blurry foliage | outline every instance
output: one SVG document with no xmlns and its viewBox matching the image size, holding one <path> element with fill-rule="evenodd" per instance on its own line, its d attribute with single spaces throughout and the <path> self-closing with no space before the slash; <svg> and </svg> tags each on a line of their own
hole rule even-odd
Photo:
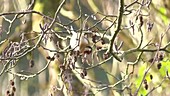
<svg viewBox="0 0 170 96">
<path fill-rule="evenodd" d="M 167 24 L 170 23 L 168 21 L 168 17 L 164 14 L 166 14 L 166 9 L 163 7 L 162 6 L 159 10 L 161 14 L 160 14 L 162 19 L 166 25 Z"/>
<path fill-rule="evenodd" d="M 169 58 L 170 48 L 170 35 L 169 31 L 170 27 L 169 23 L 170 17 L 170 2 L 167 0 L 159 1 L 147 0 L 11 0 L 0 0 L 1 5 L 0 10 L 0 86 L 0 95 L 5 96 L 69 96 L 169 96 L 170 78 L 169 74 L 170 72 L 170 62 Z"/>
</svg>

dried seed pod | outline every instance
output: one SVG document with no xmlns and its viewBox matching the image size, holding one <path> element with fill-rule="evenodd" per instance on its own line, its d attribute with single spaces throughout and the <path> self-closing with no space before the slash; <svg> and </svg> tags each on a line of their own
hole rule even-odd
<svg viewBox="0 0 170 96">
<path fill-rule="evenodd" d="M 103 38 L 101 38 L 101 43 L 104 44 L 105 44 L 105 42 Z"/>
<path fill-rule="evenodd" d="M 157 66 L 158 69 L 160 69 L 162 65 L 161 63 L 158 63 Z"/>
<path fill-rule="evenodd" d="M 154 23 L 152 23 L 148 22 L 147 24 L 147 28 L 148 32 L 152 32 L 151 31 L 153 27 Z"/>
<path fill-rule="evenodd" d="M 8 91 L 7 89 L 6 94 L 9 95 L 10 93 L 9 89 Z"/>
<path fill-rule="evenodd" d="M 29 66 L 32 68 L 35 64 L 34 60 L 31 59 L 29 62 Z"/>
<path fill-rule="evenodd" d="M 109 58 L 109 54 L 108 53 L 104 53 L 103 56 L 103 57 L 105 60 Z"/>
<path fill-rule="evenodd" d="M 52 58 L 49 56 L 47 56 L 46 59 L 50 60 Z"/>
<path fill-rule="evenodd" d="M 15 86 L 12 86 L 12 92 L 15 92 L 16 90 Z"/>
<path fill-rule="evenodd" d="M 13 91 L 10 95 L 10 96 L 14 96 L 14 92 Z"/>
<path fill-rule="evenodd" d="M 74 63 L 77 62 L 77 56 L 74 56 Z"/>
<path fill-rule="evenodd" d="M 78 50 L 76 51 L 75 51 L 72 53 L 76 56 L 79 56 L 80 55 L 80 51 Z"/>
<path fill-rule="evenodd" d="M 70 50 L 70 56 L 74 55 L 75 53 L 76 52 L 72 50 L 71 52 Z"/>
<path fill-rule="evenodd" d="M 148 84 L 144 84 L 146 85 L 144 86 L 147 91 L 148 88 Z"/>
<path fill-rule="evenodd" d="M 87 46 L 84 51 L 84 54 L 88 54 L 92 53 L 92 48 L 89 46 Z"/>
<path fill-rule="evenodd" d="M 55 59 L 55 57 L 54 56 L 49 60 L 54 61 Z"/>
<path fill-rule="evenodd" d="M 59 59 L 60 55 L 56 53 L 54 54 L 57 59 L 58 57 Z"/>
<path fill-rule="evenodd" d="M 15 85 L 13 84 L 15 84 L 13 80 L 10 80 L 10 85 L 13 86 Z"/>
<path fill-rule="evenodd" d="M 162 55 L 164 54 L 160 54 L 159 57 L 159 61 L 162 61 L 164 56 Z"/>
<path fill-rule="evenodd" d="M 81 78 L 84 79 L 84 74 L 82 73 L 80 73 Z"/>
<path fill-rule="evenodd" d="M 52 92 L 49 96 L 53 96 Z"/>
<path fill-rule="evenodd" d="M 152 58 L 147 61 L 151 63 L 152 63 L 154 59 L 155 58 Z"/>
<path fill-rule="evenodd" d="M 139 17 L 140 21 L 140 27 L 142 27 L 143 23 L 143 17 L 141 16 Z"/>
<path fill-rule="evenodd" d="M 87 76 L 87 70 L 84 68 L 82 72 L 83 72 L 84 76 Z"/>
<path fill-rule="evenodd" d="M 151 73 L 150 75 L 150 79 L 152 80 L 153 79 L 153 75 Z"/>
<path fill-rule="evenodd" d="M 96 39 L 97 35 L 95 33 L 92 37 L 92 42 L 95 43 L 96 43 L 96 41 L 97 37 Z"/>
</svg>

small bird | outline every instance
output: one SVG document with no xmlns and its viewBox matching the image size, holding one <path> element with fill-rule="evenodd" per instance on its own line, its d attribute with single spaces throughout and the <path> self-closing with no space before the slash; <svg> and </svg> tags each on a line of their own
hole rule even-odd
<svg viewBox="0 0 170 96">
<path fill-rule="evenodd" d="M 89 42 L 88 38 L 84 36 L 84 33 L 80 34 L 81 33 L 76 33 L 73 29 L 72 25 L 71 27 L 71 30 L 72 36 L 70 40 L 70 45 L 73 50 L 74 48 L 74 51 L 80 51 L 78 52 L 83 53 L 86 47 L 89 46 Z"/>
</svg>

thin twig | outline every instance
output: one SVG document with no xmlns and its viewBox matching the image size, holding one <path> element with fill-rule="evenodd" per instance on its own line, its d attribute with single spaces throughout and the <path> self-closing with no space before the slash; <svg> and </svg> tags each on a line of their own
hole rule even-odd
<svg viewBox="0 0 170 96">
<path fill-rule="evenodd" d="M 118 34 L 121 28 L 122 21 L 124 10 L 124 0 L 120 0 L 119 5 L 120 3 L 119 8 L 118 21 L 117 27 L 115 32 L 113 36 L 111 38 L 109 46 L 108 51 L 109 52 L 113 55 L 114 58 L 120 62 L 123 61 L 115 54 L 114 53 L 112 47 L 113 49 L 114 40 L 115 42 L 116 37 Z"/>
</svg>

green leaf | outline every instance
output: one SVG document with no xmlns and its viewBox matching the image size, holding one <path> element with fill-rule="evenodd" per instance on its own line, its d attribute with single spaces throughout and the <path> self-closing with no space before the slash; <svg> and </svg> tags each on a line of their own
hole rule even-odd
<svg viewBox="0 0 170 96">
<path fill-rule="evenodd" d="M 159 11 L 162 19 L 163 20 L 165 24 L 169 24 L 168 19 L 168 17 L 166 15 L 166 9 L 164 7 L 160 7 Z"/>
</svg>

